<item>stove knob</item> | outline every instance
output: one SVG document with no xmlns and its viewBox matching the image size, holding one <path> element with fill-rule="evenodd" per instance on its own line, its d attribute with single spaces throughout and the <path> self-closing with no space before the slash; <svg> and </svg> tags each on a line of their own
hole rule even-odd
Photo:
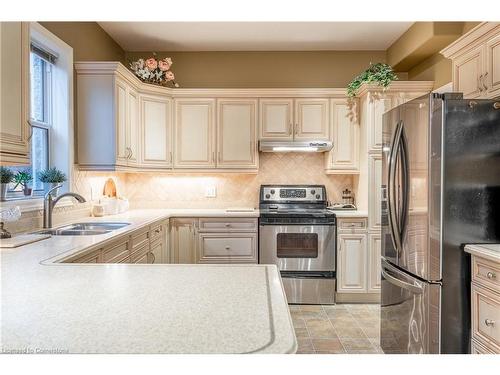
<svg viewBox="0 0 500 375">
<path fill-rule="evenodd" d="M 316 194 L 315 198 L 316 196 L 316 200 L 317 198 L 319 200 L 321 196 L 318 194 Z"/>
<path fill-rule="evenodd" d="M 315 190 L 311 190 L 311 194 L 314 195 L 316 193 Z"/>
<path fill-rule="evenodd" d="M 270 194 L 266 194 L 265 197 L 267 199 L 271 198 L 270 197 Z"/>
<path fill-rule="evenodd" d="M 274 194 L 275 192 L 274 188 L 273 190 L 272 188 L 270 191 L 271 194 Z"/>
</svg>

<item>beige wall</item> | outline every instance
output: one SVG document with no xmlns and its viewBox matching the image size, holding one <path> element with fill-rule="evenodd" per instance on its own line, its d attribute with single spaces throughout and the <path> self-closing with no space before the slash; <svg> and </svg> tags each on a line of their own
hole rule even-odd
<svg viewBox="0 0 500 375">
<path fill-rule="evenodd" d="M 124 61 L 125 51 L 95 22 L 38 22 L 43 26 L 72 47 L 74 55 L 74 61 L 80 61 L 85 60 L 90 61 L 94 60 L 101 61 Z"/>
<path fill-rule="evenodd" d="M 385 51 L 307 51 L 299 52 L 291 51 L 288 52 L 158 52 L 159 57 L 170 56 L 174 63 L 172 70 L 176 76 L 176 81 L 184 88 L 255 88 L 284 87 L 345 87 L 352 78 L 368 67 L 370 62 L 385 62 Z M 129 60 L 134 60 L 141 57 L 149 57 L 149 53 L 141 52 L 127 52 L 125 57 Z"/>
</svg>

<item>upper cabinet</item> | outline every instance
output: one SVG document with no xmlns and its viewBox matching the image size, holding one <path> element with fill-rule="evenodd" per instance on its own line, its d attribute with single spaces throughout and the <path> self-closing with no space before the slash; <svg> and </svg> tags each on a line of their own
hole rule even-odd
<svg viewBox="0 0 500 375">
<path fill-rule="evenodd" d="M 257 100 L 253 99 L 218 99 L 217 128 L 217 166 L 220 168 L 258 168 L 258 155 L 256 131 L 257 115 Z"/>
<path fill-rule="evenodd" d="M 302 98 L 298 99 L 284 98 L 263 98 L 259 101 L 260 114 L 259 139 L 282 141 L 285 140 L 328 140 L 330 135 L 329 116 L 329 98 Z"/>
<path fill-rule="evenodd" d="M 293 99 L 279 99 L 267 98 L 259 100 L 260 117 L 259 138 L 262 139 L 287 140 L 293 139 L 293 131 L 294 127 L 293 116 Z"/>
<path fill-rule="evenodd" d="M 171 168 L 173 164 L 172 139 L 172 100 L 168 97 L 157 95 L 141 95 L 140 99 L 141 127 L 140 138 L 141 152 L 140 165 L 153 168 Z"/>
<path fill-rule="evenodd" d="M 357 122 L 357 107 L 356 103 L 349 104 L 346 99 L 331 99 L 331 129 L 333 137 L 333 149 L 325 155 L 327 173 L 358 173 L 359 169 L 359 125 Z"/>
<path fill-rule="evenodd" d="M 26 165 L 30 163 L 30 127 L 28 122 L 29 116 L 29 50 L 30 46 L 29 23 L 19 22 L 0 22 L 0 160 L 2 165 Z"/>
<path fill-rule="evenodd" d="M 294 139 L 299 140 L 329 140 L 329 99 L 295 99 L 295 124 Z"/>
<path fill-rule="evenodd" d="M 175 148 L 174 165 L 175 168 L 216 168 L 215 145 L 215 123 L 215 99 L 179 99 L 175 100 L 175 120 L 174 133 L 176 149 Z"/>
<path fill-rule="evenodd" d="M 444 56 L 452 60 L 453 68 L 453 90 L 464 94 L 464 98 L 494 98 L 500 96 L 500 23 L 496 22 L 483 22 L 441 51 Z"/>
</svg>

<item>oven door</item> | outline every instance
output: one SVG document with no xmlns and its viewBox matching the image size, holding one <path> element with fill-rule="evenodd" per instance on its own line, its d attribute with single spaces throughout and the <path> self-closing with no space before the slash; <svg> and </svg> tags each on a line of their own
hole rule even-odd
<svg viewBox="0 0 500 375">
<path fill-rule="evenodd" d="M 261 264 L 276 264 L 281 271 L 335 271 L 335 256 L 336 242 L 335 225 L 269 225 L 261 224 L 259 230 L 259 256 Z"/>
</svg>

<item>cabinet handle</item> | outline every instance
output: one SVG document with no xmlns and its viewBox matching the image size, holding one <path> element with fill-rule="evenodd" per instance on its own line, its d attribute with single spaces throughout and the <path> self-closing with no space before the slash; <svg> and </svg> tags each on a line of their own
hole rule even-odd
<svg viewBox="0 0 500 375">
<path fill-rule="evenodd" d="M 298 124 L 299 123 L 295 124 L 295 135 L 299 134 L 298 133 Z"/>
<path fill-rule="evenodd" d="M 482 81 L 484 89 L 484 91 L 487 91 L 488 88 L 486 83 L 485 82 L 486 78 L 488 74 L 488 72 L 486 72 L 483 77 Z"/>
<path fill-rule="evenodd" d="M 173 161 L 173 155 L 171 151 L 169 152 L 170 162 L 171 164 Z"/>
<path fill-rule="evenodd" d="M 491 327 L 489 326 L 493 327 L 495 325 L 495 321 L 491 319 L 485 319 L 485 321 L 484 321 L 486 326 Z"/>
<path fill-rule="evenodd" d="M 227 250 L 230 250 L 230 246 L 226 245 L 228 246 L 225 246 L 226 251 Z"/>
<path fill-rule="evenodd" d="M 153 258 L 152 263 L 154 264 L 156 259 L 154 253 L 151 252 L 151 254 Z"/>
<path fill-rule="evenodd" d="M 482 89 L 481 85 L 482 83 L 482 79 L 483 75 L 481 74 L 478 78 L 477 84 L 479 92 L 481 93 L 483 89 Z"/>
<path fill-rule="evenodd" d="M 495 279 L 496 278 L 496 274 L 492 272 L 487 272 L 487 278 L 491 280 L 491 279 Z"/>
<path fill-rule="evenodd" d="M 160 229 L 156 229 L 155 232 L 155 233 L 159 234 L 160 233 Z"/>
<path fill-rule="evenodd" d="M 289 135 L 292 135 L 292 131 L 293 125 L 292 123 L 289 123 L 289 132 L 288 130 Z"/>
</svg>

